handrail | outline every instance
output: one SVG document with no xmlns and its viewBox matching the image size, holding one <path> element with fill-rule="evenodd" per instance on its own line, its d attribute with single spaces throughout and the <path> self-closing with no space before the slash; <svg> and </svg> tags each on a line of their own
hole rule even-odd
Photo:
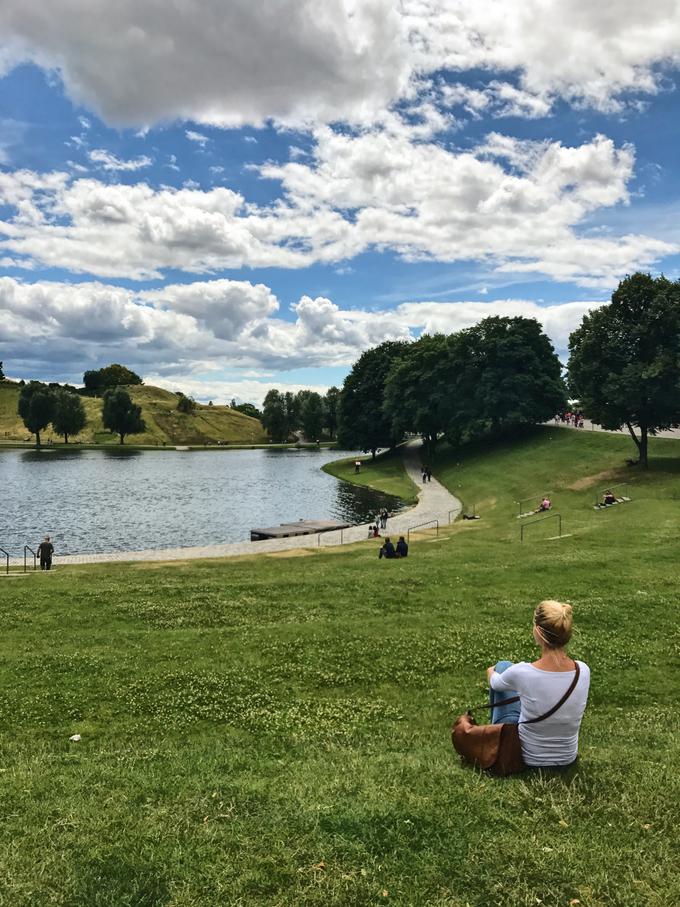
<svg viewBox="0 0 680 907">
<path fill-rule="evenodd" d="M 533 494 L 522 498 L 514 502 L 519 508 L 518 517 L 523 515 L 522 504 L 526 501 L 530 500 L 534 500 L 540 496 L 540 494 Z M 551 491 L 544 492 L 542 493 L 549 496 L 553 494 L 552 490 Z"/>
<path fill-rule="evenodd" d="M 459 508 L 455 508 L 453 509 L 448 511 L 448 524 L 452 523 L 451 522 L 451 514 L 454 513 L 459 512 Z"/>
<path fill-rule="evenodd" d="M 559 531 L 559 537 L 562 538 L 562 518 L 560 513 L 554 513 L 544 517 L 521 524 L 520 529 L 520 541 L 523 542 L 524 534 L 524 530 L 528 527 L 535 524 L 549 519 L 556 518 L 558 519 Z"/>
<path fill-rule="evenodd" d="M 27 551 L 30 551 L 33 556 L 34 564 L 34 568 L 33 566 L 34 572 L 37 568 L 37 556 L 35 551 L 29 546 L 25 544 L 24 549 L 24 573 L 28 572 L 27 571 Z"/>
<path fill-rule="evenodd" d="M 411 527 L 407 531 L 407 542 L 411 541 L 410 540 L 410 531 L 435 523 L 436 524 L 437 536 L 439 531 L 439 519 L 433 519 Z"/>
<path fill-rule="evenodd" d="M 597 494 L 595 500 L 595 505 L 599 504 L 605 492 L 616 488 L 629 487 L 631 483 L 629 482 L 624 482 L 613 485 L 609 485 L 602 489 Z"/>
<path fill-rule="evenodd" d="M 8 552 L 3 548 L 0 548 L 0 552 L 5 555 L 6 559 L 6 574 L 9 575 L 9 564 L 10 556 Z"/>
</svg>

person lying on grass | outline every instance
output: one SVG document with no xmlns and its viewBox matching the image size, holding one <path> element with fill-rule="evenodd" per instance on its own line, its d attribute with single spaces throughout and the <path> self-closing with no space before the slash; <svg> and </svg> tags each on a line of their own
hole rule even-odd
<svg viewBox="0 0 680 907">
<path fill-rule="evenodd" d="M 492 709 L 491 723 L 519 723 L 519 735 L 525 763 L 530 767 L 561 768 L 573 764 L 577 758 L 579 729 L 587 701 L 590 681 L 590 670 L 585 663 L 578 661 L 579 674 L 578 681 L 567 701 L 553 714 L 534 724 L 525 723 L 546 713 L 556 705 L 569 688 L 575 676 L 576 664 L 564 650 L 572 635 L 573 614 L 571 605 L 547 599 L 535 608 L 533 623 L 533 638 L 541 653 L 539 658 L 533 663 L 502 661 L 487 669 Z M 505 705 L 494 704 L 519 695 L 519 702 Z"/>
</svg>

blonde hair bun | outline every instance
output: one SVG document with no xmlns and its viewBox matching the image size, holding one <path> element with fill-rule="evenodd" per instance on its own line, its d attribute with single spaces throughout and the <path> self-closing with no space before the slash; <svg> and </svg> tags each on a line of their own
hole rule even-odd
<svg viewBox="0 0 680 907">
<path fill-rule="evenodd" d="M 571 639 L 573 623 L 573 610 L 570 604 L 552 600 L 545 600 L 538 605 L 534 613 L 534 622 L 546 644 L 553 648 L 559 648 L 565 646 Z"/>
</svg>

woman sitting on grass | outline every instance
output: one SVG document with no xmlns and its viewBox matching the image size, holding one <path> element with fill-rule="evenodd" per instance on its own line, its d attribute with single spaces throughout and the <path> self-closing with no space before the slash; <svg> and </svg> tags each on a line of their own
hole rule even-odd
<svg viewBox="0 0 680 907">
<path fill-rule="evenodd" d="M 533 636 L 541 651 L 540 658 L 533 663 L 501 661 L 486 671 L 491 689 L 492 723 L 519 723 L 519 735 L 525 763 L 531 767 L 566 767 L 577 759 L 579 730 L 589 691 L 590 671 L 586 663 L 573 661 L 564 650 L 572 635 L 572 609 L 570 605 L 550 600 L 540 602 L 534 613 Z M 560 701 L 577 679 L 570 695 L 554 713 L 547 715 Z M 520 702 L 504 705 L 494 704 L 518 695 Z"/>
</svg>

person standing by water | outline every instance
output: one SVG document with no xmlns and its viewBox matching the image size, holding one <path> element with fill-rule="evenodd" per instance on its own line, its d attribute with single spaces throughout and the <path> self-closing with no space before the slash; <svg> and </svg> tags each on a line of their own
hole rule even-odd
<svg viewBox="0 0 680 907">
<path fill-rule="evenodd" d="M 383 530 L 387 527 L 387 522 L 389 514 L 386 508 L 383 508 L 380 515 L 380 525 Z"/>
<path fill-rule="evenodd" d="M 41 570 L 50 570 L 52 565 L 52 560 L 54 549 L 49 536 L 46 536 L 44 540 L 38 547 L 37 553 L 40 560 L 40 566 Z"/>
</svg>

